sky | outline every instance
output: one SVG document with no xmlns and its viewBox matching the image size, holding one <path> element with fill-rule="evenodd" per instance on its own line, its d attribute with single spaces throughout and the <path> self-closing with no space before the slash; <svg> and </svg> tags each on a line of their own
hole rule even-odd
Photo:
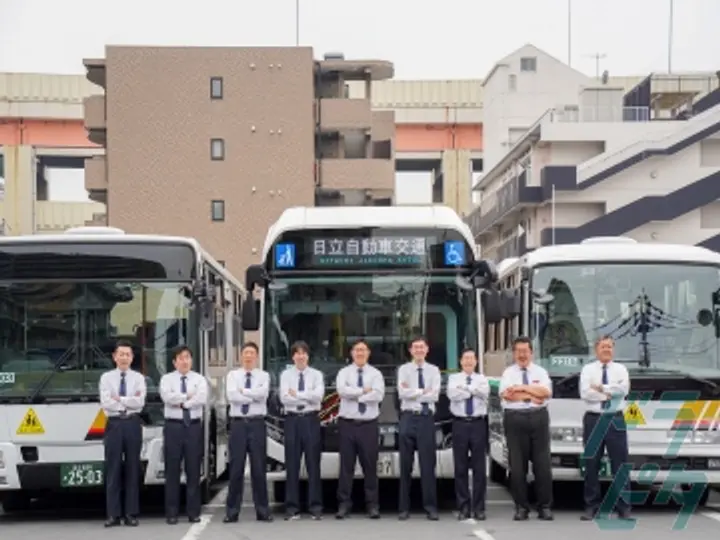
<svg viewBox="0 0 720 540">
<path fill-rule="evenodd" d="M 0 72 L 83 73 L 82 58 L 103 57 L 106 44 L 214 46 L 291 46 L 296 44 L 296 21 L 299 21 L 299 44 L 313 46 L 318 57 L 327 52 L 343 52 L 347 58 L 385 59 L 394 62 L 396 79 L 482 79 L 497 61 L 526 43 L 533 44 L 590 75 L 595 74 L 595 54 L 603 54 L 599 70 L 608 70 L 611 75 L 635 75 L 668 70 L 670 13 L 673 4 L 672 71 L 714 71 L 720 68 L 716 33 L 720 19 L 720 0 L 362 0 L 139 0 L 0 0 Z M 52 171 L 51 191 L 65 197 L 70 188 L 53 189 L 53 185 L 74 173 Z M 82 179 L 72 181 L 82 191 Z M 568 25 L 568 6 L 572 12 Z"/>
</svg>

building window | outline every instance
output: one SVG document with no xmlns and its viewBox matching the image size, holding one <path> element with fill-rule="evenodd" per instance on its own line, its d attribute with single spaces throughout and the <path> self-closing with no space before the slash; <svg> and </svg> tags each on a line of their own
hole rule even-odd
<svg viewBox="0 0 720 540">
<path fill-rule="evenodd" d="M 219 99 L 223 99 L 223 77 L 211 77 L 210 82 L 210 95 L 211 99 L 217 100 Z"/>
<path fill-rule="evenodd" d="M 212 160 L 224 160 L 225 156 L 225 148 L 224 139 L 211 139 L 210 151 Z"/>
<path fill-rule="evenodd" d="M 211 219 L 218 222 L 225 221 L 225 200 L 212 200 L 211 203 Z"/>
<path fill-rule="evenodd" d="M 509 91 L 516 91 L 517 85 L 517 78 L 515 74 L 510 74 L 508 77 L 508 87 Z"/>
<path fill-rule="evenodd" d="M 537 57 L 524 57 L 520 59 L 520 67 L 521 71 L 526 72 L 537 72 Z"/>
</svg>

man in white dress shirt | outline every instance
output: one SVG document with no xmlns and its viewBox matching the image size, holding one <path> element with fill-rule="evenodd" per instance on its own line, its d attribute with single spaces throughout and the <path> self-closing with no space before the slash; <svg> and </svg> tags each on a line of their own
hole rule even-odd
<svg viewBox="0 0 720 540">
<path fill-rule="evenodd" d="M 623 412 L 625 399 L 630 389 L 629 373 L 625 366 L 613 361 L 614 351 L 614 340 L 609 336 L 603 336 L 596 341 L 595 352 L 597 360 L 583 367 L 580 377 L 580 397 L 585 403 L 585 413 L 583 419 L 584 461 L 585 469 L 584 492 L 585 511 L 581 519 L 587 521 L 593 520 L 597 515 L 603 500 L 598 476 L 602 458 L 606 449 L 609 456 L 613 478 L 619 473 L 623 464 L 628 463 L 628 451 L 627 428 Z M 615 498 L 614 505 L 621 519 L 630 519 L 630 503 L 623 498 L 623 494 L 629 493 L 629 477 L 622 481 L 614 480 L 611 488 L 616 492 L 608 495 Z"/>
<path fill-rule="evenodd" d="M 430 348 L 426 337 L 418 336 L 410 342 L 409 351 L 413 361 L 401 365 L 397 374 L 398 394 L 400 401 L 399 446 L 400 470 L 399 520 L 409 519 L 410 503 L 410 494 L 415 451 L 417 451 L 420 470 L 423 506 L 429 520 L 438 521 L 436 465 L 436 449 L 434 414 L 441 388 L 441 375 L 438 367 L 425 361 Z"/>
<path fill-rule="evenodd" d="M 104 438 L 105 462 L 105 485 L 107 516 L 106 527 L 120 526 L 122 516 L 126 526 L 138 526 L 139 494 L 141 474 L 142 424 L 139 415 L 144 407 L 147 391 L 144 375 L 130 369 L 133 359 L 132 344 L 126 341 L 118 341 L 112 356 L 117 368 L 102 375 L 99 382 L 100 403 L 101 407 L 108 418 Z M 121 495 L 124 491 L 124 513 Z"/>
<path fill-rule="evenodd" d="M 379 370 L 368 363 L 370 348 L 366 340 L 360 339 L 353 343 L 350 352 L 352 363 L 339 371 L 336 380 L 336 389 L 340 397 L 339 418 L 339 447 L 340 467 L 338 487 L 338 511 L 336 518 L 343 519 L 350 513 L 352 506 L 351 495 L 356 461 L 359 460 L 363 473 L 367 513 L 372 520 L 380 518 L 377 467 L 379 444 L 379 432 L 378 419 L 385 392 L 384 377 Z"/>
<path fill-rule="evenodd" d="M 280 400 L 285 409 L 284 442 L 286 474 L 286 520 L 300 519 L 299 487 L 300 483 L 300 469 L 303 455 L 308 475 L 308 508 L 312 518 L 318 520 L 322 518 L 322 493 L 321 470 L 322 434 L 319 413 L 325 392 L 324 378 L 321 372 L 308 366 L 310 353 L 308 344 L 299 340 L 292 345 L 290 351 L 294 366 L 288 368 L 282 372 L 280 380 Z"/>
<path fill-rule="evenodd" d="M 476 372 L 478 361 L 474 350 L 468 348 L 463 351 L 460 360 L 462 371 L 449 376 L 447 386 L 447 395 L 450 402 L 450 411 L 454 418 L 452 432 L 455 487 L 459 521 L 472 517 L 477 520 L 486 520 L 485 509 L 487 474 L 487 406 L 490 389 L 488 381 L 484 375 Z M 472 496 L 469 487 L 469 469 L 472 469 L 473 483 Z"/>
<path fill-rule="evenodd" d="M 267 447 L 267 433 L 266 429 L 267 403 L 270 386 L 269 374 L 257 367 L 259 348 L 254 342 L 247 342 L 242 349 L 242 368 L 231 371 L 226 378 L 226 393 L 230 408 L 230 434 L 229 449 L 230 475 L 224 523 L 233 523 L 238 521 L 243 497 L 246 459 L 249 455 L 250 463 L 251 483 L 257 520 L 269 522 L 273 521 L 268 502 L 266 463 Z"/>
<path fill-rule="evenodd" d="M 530 462 L 532 460 L 539 519 L 549 521 L 554 519 L 551 511 L 552 499 L 552 470 L 550 446 L 550 420 L 547 408 L 548 402 L 552 395 L 552 382 L 547 371 L 532 361 L 532 342 L 526 337 L 517 337 L 512 344 L 514 364 L 506 368 L 500 382 L 499 392 L 502 399 L 504 432 L 507 443 L 512 495 L 516 506 L 514 520 L 519 521 L 527 520 L 529 516 L 529 508 L 527 478 Z"/>
<path fill-rule="evenodd" d="M 204 437 L 203 418 L 208 396 L 208 386 L 205 377 L 192 370 L 192 355 L 190 349 L 184 345 L 176 348 L 173 363 L 175 371 L 164 375 L 160 382 L 160 395 L 165 405 L 164 410 L 165 424 L 163 429 L 165 473 L 165 506 L 167 523 L 173 525 L 178 522 L 180 495 L 181 465 L 183 464 L 186 477 L 186 509 L 189 523 L 196 523 L 200 521 L 201 505 L 200 478 L 201 467 L 204 451 Z"/>
</svg>

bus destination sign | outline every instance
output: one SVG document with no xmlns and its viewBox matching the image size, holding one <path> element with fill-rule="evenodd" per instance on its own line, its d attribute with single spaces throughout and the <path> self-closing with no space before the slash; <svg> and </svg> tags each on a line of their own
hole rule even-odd
<svg viewBox="0 0 720 540">
<path fill-rule="evenodd" d="M 312 265 L 318 267 L 376 266 L 414 266 L 421 265 L 425 262 L 428 252 L 427 237 L 400 237 L 352 238 L 314 238 L 310 240 L 312 252 Z"/>
</svg>

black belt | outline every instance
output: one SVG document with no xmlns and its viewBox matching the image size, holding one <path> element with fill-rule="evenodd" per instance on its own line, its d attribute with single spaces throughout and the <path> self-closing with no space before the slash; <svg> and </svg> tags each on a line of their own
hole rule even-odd
<svg viewBox="0 0 720 540">
<path fill-rule="evenodd" d="M 540 412 L 546 412 L 548 408 L 544 407 L 530 407 L 532 408 L 514 409 L 505 409 L 504 412 L 509 413 L 528 414 Z"/>
<path fill-rule="evenodd" d="M 455 416 L 454 419 L 456 421 L 465 423 L 474 422 L 487 419 L 487 415 L 480 415 L 482 416 L 468 417 L 463 417 Z"/>
<path fill-rule="evenodd" d="M 378 418 L 366 419 L 355 419 L 340 417 L 339 419 L 340 421 L 359 425 L 373 423 L 378 421 Z"/>
<path fill-rule="evenodd" d="M 433 411 L 424 412 L 420 410 L 405 410 L 401 412 L 404 414 L 414 416 L 431 417 L 435 416 Z"/>
<path fill-rule="evenodd" d="M 286 411 L 286 415 L 290 417 L 301 417 L 314 416 L 318 416 L 320 411 L 315 410 L 311 410 L 309 411 Z"/>
<path fill-rule="evenodd" d="M 113 420 L 124 420 L 136 418 L 139 418 L 139 415 L 134 413 L 129 414 L 125 413 L 123 413 L 113 416 L 108 416 L 108 421 Z"/>
<path fill-rule="evenodd" d="M 254 421 L 263 421 L 265 420 L 265 416 L 254 415 L 252 416 L 233 416 L 231 417 L 231 421 L 247 422 Z"/>
<path fill-rule="evenodd" d="M 186 424 L 185 420 L 179 419 L 170 418 L 166 418 L 165 421 L 167 423 L 175 423 Z M 196 424 L 201 422 L 201 419 L 197 418 L 190 420 L 190 424 Z"/>
</svg>

